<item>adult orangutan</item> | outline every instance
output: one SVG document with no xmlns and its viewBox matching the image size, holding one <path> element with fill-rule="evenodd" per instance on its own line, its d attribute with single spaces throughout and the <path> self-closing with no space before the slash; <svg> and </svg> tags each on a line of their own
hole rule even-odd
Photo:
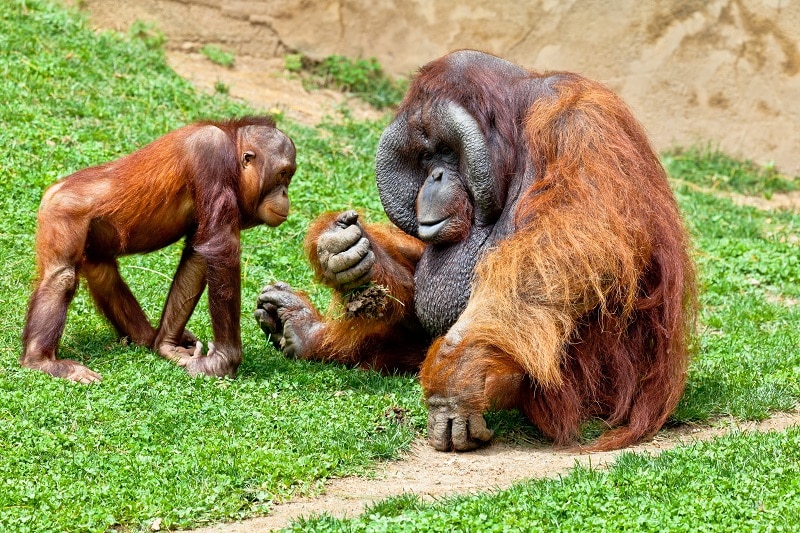
<svg viewBox="0 0 800 533">
<path fill-rule="evenodd" d="M 58 346 L 65 324 L 68 306 L 77 288 L 79 275 L 84 276 L 96 305 L 121 335 L 138 344 L 147 346 L 186 369 L 192 375 L 234 376 L 241 361 L 240 314 L 240 231 L 263 223 L 275 227 L 285 220 L 289 211 L 288 187 L 295 170 L 295 147 L 269 117 L 250 117 L 223 122 L 200 122 L 173 131 L 137 151 L 118 160 L 82 170 L 62 179 L 45 191 L 38 214 L 37 249 L 38 283 L 30 299 L 23 339 L 22 366 L 83 383 L 101 380 L 101 376 L 76 361 L 57 358 Z M 149 252 L 177 241 L 186 235 L 185 247 L 157 329 L 153 328 L 118 271 L 117 256 Z M 207 283 L 214 340 L 204 356 L 201 344 L 185 327 Z"/>
<path fill-rule="evenodd" d="M 687 364 L 687 344 L 694 318 L 694 270 L 687 251 L 687 238 L 664 171 L 643 130 L 622 101 L 603 86 L 572 73 L 532 73 L 501 59 L 474 51 L 456 51 L 421 68 L 393 120 L 381 137 L 376 156 L 377 185 L 385 211 L 398 228 L 361 224 L 353 212 L 322 217 L 311 227 L 306 243 L 311 262 L 322 281 L 347 296 L 348 312 L 340 321 L 323 318 L 305 297 L 281 283 L 265 287 L 255 316 L 288 355 L 387 369 L 421 366 L 420 379 L 429 411 L 428 438 L 438 450 L 469 450 L 491 439 L 482 414 L 488 409 L 518 408 L 559 446 L 575 442 L 581 422 L 600 416 L 610 428 L 593 444 L 594 449 L 620 448 L 657 432 L 683 394 Z M 368 283 L 386 288 L 391 295 L 383 312 L 359 316 L 352 289 Z"/>
</svg>

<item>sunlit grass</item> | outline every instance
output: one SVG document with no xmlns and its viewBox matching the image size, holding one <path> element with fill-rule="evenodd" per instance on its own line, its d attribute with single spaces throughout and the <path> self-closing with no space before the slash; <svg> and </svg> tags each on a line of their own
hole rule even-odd
<svg viewBox="0 0 800 533">
<path fill-rule="evenodd" d="M 274 502 L 320 491 L 323 479 L 367 471 L 375 461 L 394 457 L 426 428 L 417 380 L 286 359 L 269 346 L 250 315 L 260 286 L 278 279 L 308 291 L 317 305 L 326 306 L 330 295 L 314 283 L 300 246 L 309 222 L 322 211 L 358 208 L 371 221 L 385 220 L 374 184 L 373 157 L 384 122 L 358 123 L 341 116 L 312 129 L 279 119 L 279 125 L 297 144 L 299 170 L 291 186 L 292 214 L 280 228 L 256 228 L 243 234 L 243 336 L 245 359 L 236 380 L 190 379 L 182 370 L 142 348 L 121 345 L 81 288 L 71 308 L 61 354 L 81 360 L 105 377 L 101 385 L 82 387 L 19 368 L 20 338 L 34 267 L 33 245 L 38 202 L 45 187 L 61 176 L 134 150 L 170 130 L 197 119 L 244 115 L 253 111 L 221 95 L 202 95 L 168 68 L 150 30 L 125 36 L 91 31 L 79 16 L 38 0 L 0 2 L 0 162 L 3 215 L 0 226 L 0 436 L 0 531 L 140 529 L 158 520 L 162 528 L 176 528 L 267 513 Z M 689 152 L 666 159 L 677 184 L 677 194 L 694 237 L 703 290 L 697 354 L 691 367 L 687 392 L 671 422 L 705 420 L 721 415 L 757 419 L 794 406 L 800 396 L 799 283 L 796 214 L 738 207 L 712 194 L 714 187 L 746 192 L 766 182 L 772 192 L 795 185 L 776 185 L 775 175 L 702 153 Z M 666 528 L 723 516 L 732 524 L 735 502 L 740 501 L 756 530 L 771 516 L 777 523 L 796 510 L 798 432 L 779 435 L 740 437 L 678 451 L 664 459 L 632 458 L 607 475 L 579 470 L 562 481 L 535 483 L 511 490 L 505 500 L 465 498 L 425 507 L 410 496 L 375 505 L 365 519 L 369 530 L 502 530 L 520 525 L 557 529 L 570 519 L 598 529 L 597 520 L 631 514 L 627 527 L 646 529 L 660 519 Z M 179 244 L 149 256 L 124 258 L 123 273 L 151 320 L 157 318 L 180 254 Z M 525 442 L 541 438 L 521 415 L 490 414 L 489 421 L 501 439 Z M 204 299 L 188 326 L 204 340 L 212 335 Z M 396 406 L 409 412 L 403 424 L 393 424 L 383 414 Z M 692 493 L 717 495 L 721 504 L 710 508 Z M 760 483 L 770 476 L 765 489 L 739 481 L 740 474 Z M 639 499 L 618 492 L 629 485 L 642 492 Z M 336 530 L 363 526 L 336 522 Z M 548 509 L 557 522 L 540 519 Z"/>
</svg>

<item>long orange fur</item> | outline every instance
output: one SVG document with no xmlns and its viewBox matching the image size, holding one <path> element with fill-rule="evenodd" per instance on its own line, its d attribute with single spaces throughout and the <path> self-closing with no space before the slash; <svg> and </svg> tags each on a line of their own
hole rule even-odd
<svg viewBox="0 0 800 533">
<path fill-rule="evenodd" d="M 468 324 L 466 335 L 457 348 L 461 355 L 436 356 L 441 346 L 432 346 L 420 375 L 427 396 L 463 388 L 465 376 L 502 376 L 516 373 L 526 376 L 528 390 L 514 401 L 549 438 L 564 446 L 577 438 L 581 421 L 601 416 L 612 428 L 590 447 L 598 451 L 623 447 L 658 432 L 676 405 L 685 385 L 689 340 L 694 316 L 694 273 L 681 221 L 662 166 L 638 123 L 618 97 L 599 84 L 575 75 L 563 74 L 551 98 L 539 98 L 526 114 L 525 133 L 536 167 L 544 170 L 519 205 L 515 218 L 522 229 L 500 244 L 479 263 L 469 304 L 459 320 Z M 484 410 L 496 403 L 488 386 L 485 395 L 474 399 L 474 408 Z M 452 359 L 462 362 L 454 382 Z"/>
</svg>

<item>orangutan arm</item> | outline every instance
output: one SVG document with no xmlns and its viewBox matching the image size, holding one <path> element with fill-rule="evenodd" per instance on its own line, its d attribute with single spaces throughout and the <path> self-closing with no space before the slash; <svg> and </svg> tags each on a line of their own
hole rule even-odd
<svg viewBox="0 0 800 533">
<path fill-rule="evenodd" d="M 417 370 L 429 340 L 415 316 L 413 304 L 415 267 L 424 246 L 421 242 L 388 225 L 361 225 L 355 212 L 325 214 L 313 223 L 305 240 L 305 247 L 318 279 L 335 290 L 331 314 L 344 315 L 335 320 L 321 315 L 305 295 L 291 290 L 288 285 L 280 283 L 266 286 L 259 297 L 256 317 L 262 328 L 285 354 L 306 359 L 324 360 L 384 370 Z"/>
</svg>

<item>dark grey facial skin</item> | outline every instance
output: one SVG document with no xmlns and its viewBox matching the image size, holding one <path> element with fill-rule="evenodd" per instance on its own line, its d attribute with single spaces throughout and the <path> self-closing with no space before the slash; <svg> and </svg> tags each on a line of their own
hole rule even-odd
<svg viewBox="0 0 800 533">
<path fill-rule="evenodd" d="M 459 172 L 459 158 L 457 153 L 445 145 L 435 154 L 425 153 L 422 158 L 422 166 L 427 176 L 418 194 L 416 203 L 418 227 L 418 235 L 421 240 L 428 242 L 446 242 L 454 238 L 451 234 L 458 231 L 460 226 L 459 222 L 464 213 L 457 208 L 458 202 L 453 200 L 468 198 L 465 186 L 461 179 Z"/>
<path fill-rule="evenodd" d="M 463 311 L 469 298 L 475 267 L 482 255 L 515 230 L 515 214 L 520 192 L 528 189 L 535 178 L 535 171 L 526 152 L 524 133 L 524 115 L 536 99 L 550 92 L 550 84 L 558 75 L 540 78 L 506 61 L 474 51 L 460 51 L 449 56 L 446 75 L 432 80 L 428 77 L 414 99 L 404 103 L 399 114 L 383 133 L 376 153 L 376 176 L 379 193 L 387 215 L 398 227 L 428 244 L 416 269 L 415 307 L 418 317 L 430 335 L 438 336 L 446 332 Z M 437 226 L 436 219 L 443 220 L 452 215 L 436 203 L 448 201 L 448 197 L 467 198 L 472 207 L 469 218 L 461 221 L 466 228 L 455 241 L 447 232 L 448 222 Z M 442 145 L 450 148 L 455 161 L 444 164 L 445 174 L 440 182 L 432 183 L 430 166 L 423 165 L 424 154 L 441 154 Z M 488 101 L 480 84 L 470 81 L 476 72 L 490 73 L 494 81 L 503 87 Z"/>
<path fill-rule="evenodd" d="M 411 117 L 400 117 L 387 128 L 382 137 L 376 159 L 376 172 L 382 201 L 389 218 L 403 230 L 429 243 L 417 267 L 415 278 L 415 306 L 418 317 L 429 334 L 434 337 L 444 334 L 456 320 L 466 306 L 476 263 L 484 250 L 514 228 L 499 205 L 496 187 L 490 170 L 491 164 L 486 140 L 472 117 L 461 107 L 451 102 L 438 108 L 430 108 Z M 449 240 L 442 242 L 441 235 L 446 228 L 434 223 L 442 219 L 442 203 L 452 201 L 457 190 L 468 198 L 473 208 L 467 236 L 456 242 Z M 437 154 L 432 163 L 430 154 Z"/>
</svg>

